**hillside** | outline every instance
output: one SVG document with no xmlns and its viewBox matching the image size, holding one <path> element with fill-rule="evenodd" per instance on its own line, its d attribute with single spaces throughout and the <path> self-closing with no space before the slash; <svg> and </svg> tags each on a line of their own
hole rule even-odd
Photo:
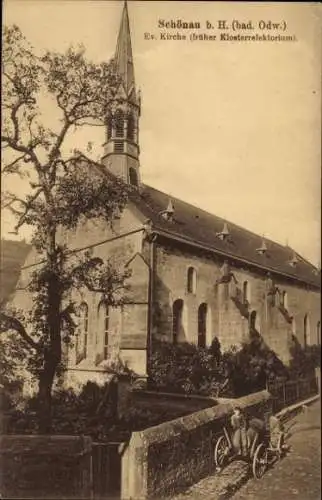
<svg viewBox="0 0 322 500">
<path fill-rule="evenodd" d="M 0 299 L 1 303 L 4 299 L 8 299 L 13 292 L 18 280 L 21 268 L 31 247 L 30 245 L 23 241 L 14 241 L 1 239 L 1 255 L 0 278 Z"/>
</svg>

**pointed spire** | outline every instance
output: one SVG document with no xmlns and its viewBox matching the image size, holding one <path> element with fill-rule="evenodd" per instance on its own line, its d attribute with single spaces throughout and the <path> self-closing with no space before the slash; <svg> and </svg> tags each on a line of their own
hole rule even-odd
<svg viewBox="0 0 322 500">
<path fill-rule="evenodd" d="M 135 88 L 134 70 L 131 40 L 129 20 L 128 12 L 127 1 L 125 0 L 122 15 L 118 37 L 115 55 L 115 61 L 116 69 L 118 73 L 122 78 L 125 91 L 128 97 Z"/>
</svg>

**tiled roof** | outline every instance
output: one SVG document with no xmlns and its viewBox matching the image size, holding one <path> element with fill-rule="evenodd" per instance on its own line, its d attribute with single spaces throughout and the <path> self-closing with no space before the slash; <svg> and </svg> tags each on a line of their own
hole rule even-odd
<svg viewBox="0 0 322 500">
<path fill-rule="evenodd" d="M 168 234 L 174 238 L 179 238 L 229 257 L 240 260 L 259 267 L 300 280 L 305 283 L 320 288 L 320 272 L 310 263 L 296 253 L 298 261 L 294 267 L 290 263 L 294 256 L 294 250 L 287 246 L 281 245 L 265 238 L 267 251 L 261 254 L 258 250 L 262 246 L 263 238 L 239 226 L 198 208 L 179 199 L 171 197 L 174 210 L 173 220 L 166 220 L 160 213 L 167 208 L 169 201 L 168 195 L 149 186 L 143 185 L 139 193 L 132 193 L 131 198 L 144 216 L 151 220 L 153 228 Z M 223 230 L 225 221 L 227 223 L 229 235 L 222 240 L 217 235 Z"/>
<path fill-rule="evenodd" d="M 166 220 L 162 215 L 169 205 L 169 195 L 145 184 L 141 184 L 140 190 L 134 189 L 130 192 L 130 199 L 139 210 L 144 217 L 152 222 L 152 228 L 164 234 L 170 238 L 181 240 L 236 260 L 258 267 L 276 274 L 280 274 L 316 288 L 321 288 L 321 274 L 318 269 L 288 246 L 284 246 L 265 238 L 265 243 L 267 251 L 262 254 L 258 251 L 262 246 L 264 238 L 244 228 L 174 197 L 170 198 L 174 209 L 173 220 Z M 96 170 L 113 181 L 114 175 L 101 164 L 91 162 Z M 223 241 L 218 237 L 218 233 L 222 232 L 226 222 L 229 234 Z M 297 262 L 294 267 L 289 263 L 296 257 Z"/>
</svg>

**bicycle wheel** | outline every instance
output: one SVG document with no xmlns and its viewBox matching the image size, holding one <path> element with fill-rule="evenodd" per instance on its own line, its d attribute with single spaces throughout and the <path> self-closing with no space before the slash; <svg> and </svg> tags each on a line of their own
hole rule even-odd
<svg viewBox="0 0 322 500">
<path fill-rule="evenodd" d="M 267 448 L 262 444 L 260 444 L 257 448 L 254 454 L 252 468 L 254 478 L 259 479 L 262 477 L 265 472 L 267 468 L 268 463 Z"/>
<path fill-rule="evenodd" d="M 215 447 L 214 454 L 215 465 L 218 467 L 222 467 L 224 464 L 226 459 L 227 459 L 229 452 L 229 445 L 225 436 L 220 436 L 220 437 L 216 443 Z"/>
</svg>

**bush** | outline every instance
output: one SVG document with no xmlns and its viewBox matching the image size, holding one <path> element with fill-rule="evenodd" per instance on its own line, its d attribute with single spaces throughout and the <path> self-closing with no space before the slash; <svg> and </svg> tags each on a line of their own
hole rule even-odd
<svg viewBox="0 0 322 500">
<path fill-rule="evenodd" d="M 175 345 L 165 342 L 156 342 L 154 345 L 154 350 L 151 361 L 151 371 L 149 383 L 149 387 L 166 392 L 173 392 L 191 394 L 217 395 L 225 379 L 221 356 L 218 352 L 218 346 L 214 345 L 209 348 L 202 348 L 186 342 Z"/>
<path fill-rule="evenodd" d="M 284 379 L 288 377 L 287 369 L 271 349 L 267 347 L 260 336 L 254 336 L 248 343 L 244 343 L 240 349 L 234 346 L 222 354 L 219 341 L 216 337 L 209 348 L 202 348 L 186 343 L 175 345 L 165 342 L 159 342 L 155 344 L 152 360 L 151 388 L 172 392 L 231 397 L 238 397 L 265 389 L 268 380 Z"/>
<path fill-rule="evenodd" d="M 53 394 L 52 403 L 52 434 L 67 435 L 89 435 L 96 441 L 127 441 L 133 431 L 139 431 L 144 429 L 178 417 L 183 415 L 178 410 L 168 407 L 163 410 L 158 410 L 134 407 L 129 408 L 125 416 L 119 419 L 117 413 L 117 389 L 115 381 L 101 386 L 89 381 L 78 395 L 72 389 L 58 390 Z M 11 434 L 36 434 L 38 430 L 36 415 L 37 397 L 27 399 L 24 411 L 16 409 L 7 414 L 6 427 L 3 432 Z"/>
<path fill-rule="evenodd" d="M 240 349 L 233 348 L 223 354 L 223 360 L 226 370 L 227 377 L 229 381 L 230 395 L 234 397 L 240 397 L 247 394 L 265 389 L 268 381 L 272 381 L 286 379 L 288 375 L 287 369 L 272 350 L 266 345 L 261 337 L 257 336 L 252 338 L 249 343 L 244 343 Z"/>
<path fill-rule="evenodd" d="M 302 347 L 294 335 L 293 342 L 291 348 L 291 352 L 292 358 L 290 364 L 289 371 L 289 375 L 292 379 L 311 376 L 314 374 L 315 368 L 321 367 L 321 346 L 313 345 Z"/>
</svg>

